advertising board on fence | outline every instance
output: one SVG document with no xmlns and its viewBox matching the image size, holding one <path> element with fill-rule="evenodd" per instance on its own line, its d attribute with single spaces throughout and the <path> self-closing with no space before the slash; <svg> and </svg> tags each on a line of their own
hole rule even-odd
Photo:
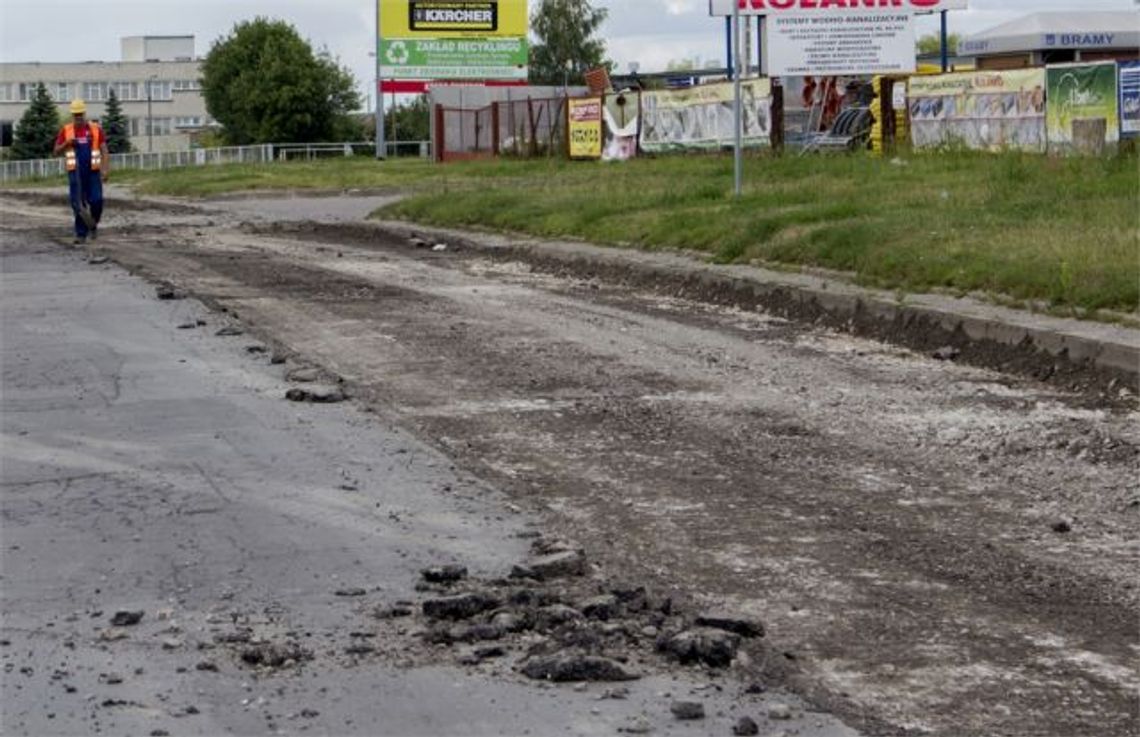
<svg viewBox="0 0 1140 737">
<path fill-rule="evenodd" d="M 567 127 L 569 143 L 569 157 L 573 159 L 596 159 L 602 156 L 602 98 L 598 97 L 569 99 L 567 107 L 568 122 Z"/>
<path fill-rule="evenodd" d="M 914 76 L 909 79 L 908 99 L 913 143 L 916 148 L 954 144 L 976 149 L 993 149 L 1010 148 L 1043 152 L 1046 146 L 1045 127 L 1045 71 L 1041 69 L 957 73 L 934 76 Z"/>
<path fill-rule="evenodd" d="M 1121 63 L 1119 70 L 1120 107 L 1121 129 L 1122 134 L 1126 136 L 1135 136 L 1140 134 L 1140 60 Z"/>
<path fill-rule="evenodd" d="M 1046 85 L 1049 104 L 1046 119 L 1048 141 L 1050 149 L 1060 151 L 1074 150 L 1089 153 L 1098 153 L 1107 145 L 1115 144 L 1119 141 L 1120 119 L 1118 104 L 1117 65 L 1114 61 L 1105 63 L 1050 66 L 1046 68 Z"/>
<path fill-rule="evenodd" d="M 763 47 L 766 71 L 773 76 L 821 76 L 907 73 L 915 71 L 915 20 L 912 14 L 904 12 L 876 12 L 872 13 L 856 13 L 781 15 L 767 19 Z"/>
<path fill-rule="evenodd" d="M 640 147 L 647 152 L 692 149 L 712 149 L 734 145 L 733 85 L 729 82 L 670 91 L 647 91 L 642 93 Z M 766 79 L 744 80 L 741 85 L 743 136 L 744 146 L 768 146 L 771 132 L 771 93 L 770 80 Z"/>
<path fill-rule="evenodd" d="M 523 80 L 527 79 L 528 33 L 527 0 L 380 0 L 380 38 L 378 47 L 382 79 L 444 80 L 449 79 L 484 80 Z"/>
</svg>

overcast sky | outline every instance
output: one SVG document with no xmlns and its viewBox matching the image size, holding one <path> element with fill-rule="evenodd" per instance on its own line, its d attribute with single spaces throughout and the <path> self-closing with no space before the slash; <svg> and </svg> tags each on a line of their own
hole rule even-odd
<svg viewBox="0 0 1140 737">
<path fill-rule="evenodd" d="M 212 43 L 230 30 L 236 22 L 260 15 L 287 20 L 316 47 L 326 47 L 355 75 L 363 96 L 374 75 L 374 62 L 369 56 L 375 31 L 374 0 L 89 0 L 0 0 L 0 62 L 110 60 L 120 59 L 119 37 L 137 35 L 195 35 L 197 55 L 206 55 Z M 638 61 L 641 71 L 659 71 L 674 59 L 722 60 L 724 55 L 724 20 L 707 17 L 708 0 L 595 0 L 595 6 L 609 8 L 609 17 L 602 29 L 609 56 L 623 73 L 631 61 Z M 950 13 L 950 31 L 969 34 L 1036 10 L 1137 10 L 1134 0 L 970 0 L 970 10 Z M 922 19 L 919 34 L 937 31 L 937 21 L 932 17 Z M 530 0 L 532 10 L 539 0 Z"/>
</svg>

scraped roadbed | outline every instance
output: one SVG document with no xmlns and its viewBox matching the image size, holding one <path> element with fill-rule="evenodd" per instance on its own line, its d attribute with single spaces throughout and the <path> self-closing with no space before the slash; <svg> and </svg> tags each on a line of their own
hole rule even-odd
<svg viewBox="0 0 1140 737">
<path fill-rule="evenodd" d="M 249 204 L 223 203 L 203 212 L 198 222 L 167 226 L 160 214 L 134 213 L 105 247 L 118 264 L 173 284 L 234 315 L 269 343 L 342 376 L 357 397 L 580 542 L 606 568 L 709 606 L 727 606 L 766 621 L 770 646 L 746 668 L 754 675 L 787 682 L 867 732 L 954 735 L 1125 735 L 1137 730 L 1139 499 L 1135 487 L 1140 436 L 1135 409 L 1006 374 L 960 365 L 758 312 L 711 305 L 601 280 L 537 272 L 526 264 L 457 249 L 417 248 L 378 232 L 373 243 L 238 226 Z M 323 205 L 294 199 L 293 214 L 314 219 Z M 27 218 L 28 232 L 43 239 L 47 225 Z"/>
</svg>

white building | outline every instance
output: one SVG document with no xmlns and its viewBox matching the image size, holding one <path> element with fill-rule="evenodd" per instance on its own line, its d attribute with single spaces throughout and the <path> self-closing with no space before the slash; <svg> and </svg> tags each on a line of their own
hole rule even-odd
<svg viewBox="0 0 1140 737">
<path fill-rule="evenodd" d="M 961 41 L 957 50 L 958 55 L 975 58 L 978 69 L 1011 69 L 1041 66 L 1054 63 L 1134 60 L 1140 57 L 1140 14 L 1134 11 L 1063 11 L 1059 12 L 1039 12 L 1022 17 L 970 36 Z"/>
<path fill-rule="evenodd" d="M 12 130 L 30 104 L 38 83 L 44 83 L 49 94 L 57 104 L 61 119 L 68 117 L 67 106 L 74 97 L 87 101 L 89 119 L 102 120 L 109 91 L 114 89 L 129 123 L 130 138 L 135 152 L 189 150 L 197 134 L 212 124 L 207 114 L 199 83 L 201 62 L 194 56 L 194 36 L 137 36 L 121 38 L 121 62 L 34 63 L 0 63 L 0 146 L 10 146 Z"/>
</svg>

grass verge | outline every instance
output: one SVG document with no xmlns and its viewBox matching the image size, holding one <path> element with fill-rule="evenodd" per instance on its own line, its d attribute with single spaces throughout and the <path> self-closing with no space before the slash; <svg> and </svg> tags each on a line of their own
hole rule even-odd
<svg viewBox="0 0 1140 737">
<path fill-rule="evenodd" d="M 706 252 L 718 262 L 755 262 L 795 268 L 808 266 L 851 272 L 859 283 L 906 292 L 945 290 L 957 293 L 981 292 L 1028 303 L 1043 302 L 1060 309 L 1107 310 L 1136 315 L 1140 299 L 1140 181 L 1135 154 L 1106 158 L 1051 158 L 1034 155 L 956 152 L 885 159 L 862 155 L 826 157 L 762 156 L 746 159 L 743 197 L 732 199 L 732 159 L 719 156 L 676 156 L 610 164 L 540 160 L 468 162 L 443 166 L 420 161 L 375 162 L 365 158 L 264 165 L 237 165 L 156 172 L 121 172 L 115 175 L 145 193 L 204 197 L 239 190 L 280 189 L 399 189 L 409 197 L 381 211 L 383 216 L 454 227 L 481 227 L 650 249 L 677 248 Z"/>
</svg>

